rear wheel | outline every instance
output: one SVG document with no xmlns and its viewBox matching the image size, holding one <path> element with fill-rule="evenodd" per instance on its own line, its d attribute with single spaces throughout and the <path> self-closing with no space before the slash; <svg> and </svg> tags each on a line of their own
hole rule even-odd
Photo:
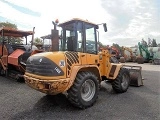
<svg viewBox="0 0 160 120">
<path fill-rule="evenodd" d="M 137 57 L 137 63 L 139 64 L 143 64 L 144 62 L 144 58 L 142 57 Z"/>
<path fill-rule="evenodd" d="M 120 60 L 118 60 L 122 63 L 125 63 L 125 58 L 124 57 L 120 57 Z"/>
<path fill-rule="evenodd" d="M 121 93 L 126 92 L 130 84 L 130 78 L 129 71 L 125 68 L 121 68 L 117 77 L 112 83 L 112 87 L 114 91 L 115 90 L 117 93 Z"/>
<path fill-rule="evenodd" d="M 95 102 L 98 96 L 99 85 L 98 82 L 97 78 L 93 73 L 89 72 L 79 72 L 77 75 L 73 85 L 72 86 L 68 91 L 68 99 L 74 106 L 84 109 L 93 105 Z"/>
</svg>

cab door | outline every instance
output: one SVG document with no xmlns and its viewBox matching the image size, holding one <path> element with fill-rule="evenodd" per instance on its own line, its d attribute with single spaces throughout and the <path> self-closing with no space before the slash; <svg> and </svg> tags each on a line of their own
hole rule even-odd
<svg viewBox="0 0 160 120">
<path fill-rule="evenodd" d="M 85 49 L 87 56 L 87 64 L 94 65 L 98 64 L 98 62 L 99 58 L 97 54 L 98 54 L 97 43 L 96 29 L 95 28 L 93 25 L 85 23 L 84 27 L 85 29 Z"/>
</svg>

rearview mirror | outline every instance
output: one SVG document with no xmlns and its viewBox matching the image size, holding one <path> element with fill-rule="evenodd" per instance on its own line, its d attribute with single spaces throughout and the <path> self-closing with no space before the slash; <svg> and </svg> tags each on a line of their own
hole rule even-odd
<svg viewBox="0 0 160 120">
<path fill-rule="evenodd" d="M 107 32 L 107 27 L 106 23 L 103 23 L 103 27 L 105 32 Z"/>
</svg>

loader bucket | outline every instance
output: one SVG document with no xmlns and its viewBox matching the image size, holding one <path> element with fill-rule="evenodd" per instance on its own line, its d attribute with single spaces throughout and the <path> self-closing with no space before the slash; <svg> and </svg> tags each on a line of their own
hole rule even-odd
<svg viewBox="0 0 160 120">
<path fill-rule="evenodd" d="M 130 81 L 131 79 L 130 84 L 131 86 L 135 86 L 140 87 L 138 86 L 143 86 L 143 81 L 141 71 L 142 71 L 142 67 L 140 66 L 134 66 L 124 65 L 123 67 L 128 69 L 130 74 Z"/>
</svg>

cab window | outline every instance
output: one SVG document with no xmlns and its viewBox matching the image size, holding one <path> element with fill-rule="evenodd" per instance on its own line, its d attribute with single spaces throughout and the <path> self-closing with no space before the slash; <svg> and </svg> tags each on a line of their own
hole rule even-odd
<svg viewBox="0 0 160 120">
<path fill-rule="evenodd" d="M 96 42 L 97 44 L 96 39 L 95 32 L 95 28 L 91 25 L 87 25 L 89 24 L 85 25 L 86 39 L 86 52 L 88 53 L 95 54 L 97 51 L 96 46 L 97 48 Z"/>
</svg>

